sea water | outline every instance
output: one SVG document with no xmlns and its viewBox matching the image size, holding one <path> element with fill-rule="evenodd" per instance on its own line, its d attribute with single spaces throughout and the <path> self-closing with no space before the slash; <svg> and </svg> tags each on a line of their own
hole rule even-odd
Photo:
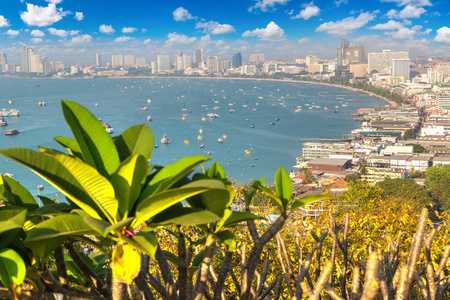
<svg viewBox="0 0 450 300">
<path fill-rule="evenodd" d="M 56 136 L 73 137 L 62 115 L 60 99 L 75 101 L 85 106 L 97 117 L 110 124 L 114 129 L 115 136 L 134 124 L 147 124 L 153 131 L 155 142 L 159 147 L 154 149 L 151 160 L 153 164 L 167 165 L 186 156 L 204 155 L 221 164 L 230 178 L 243 182 L 266 177 L 266 182 L 272 181 L 276 171 L 281 165 L 289 171 L 302 151 L 301 138 L 340 138 L 354 129 L 359 127 L 359 123 L 353 120 L 351 113 L 362 107 L 382 106 L 386 103 L 373 96 L 337 87 L 291 82 L 228 79 L 161 78 L 119 79 L 100 78 L 92 79 L 32 79 L 0 78 L 0 109 L 18 109 L 21 113 L 19 118 L 7 118 L 8 126 L 0 127 L 0 148 L 23 147 L 38 150 L 37 145 L 63 150 L 52 138 Z M 0 156 L 0 173 L 14 173 L 14 178 L 34 194 L 38 194 L 36 187 L 43 184 L 45 188 L 39 194 L 52 197 L 57 191 L 42 179 L 24 167 Z M 171 140 L 170 144 L 160 146 L 160 140 L 165 133 Z M 20 135 L 5 136 L 7 129 L 19 129 Z M 208 113 L 218 114 L 218 118 L 207 118 Z M 46 102 L 46 106 L 37 106 L 40 101 Z M 152 122 L 147 121 L 148 116 L 152 116 Z M 197 140 L 198 135 L 203 137 L 202 141 Z M 218 142 L 219 137 L 223 139 L 223 143 Z M 339 112 L 334 114 L 337 105 Z M 198 133 L 201 128 L 204 134 Z"/>
</svg>

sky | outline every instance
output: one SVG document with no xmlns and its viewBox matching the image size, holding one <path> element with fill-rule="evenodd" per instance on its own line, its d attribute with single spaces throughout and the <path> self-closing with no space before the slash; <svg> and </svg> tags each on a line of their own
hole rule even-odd
<svg viewBox="0 0 450 300">
<path fill-rule="evenodd" d="M 194 50 L 203 49 L 206 56 L 216 56 L 220 59 L 231 59 L 233 53 L 241 52 L 245 62 L 252 53 L 264 53 L 267 60 L 291 60 L 313 54 L 325 59 L 334 59 L 342 37 L 347 36 L 350 43 L 365 44 L 366 53 L 389 49 L 393 51 L 410 51 L 410 57 L 450 55 L 450 1 L 446 0 L 296 0 L 158 0 L 1 0 L 0 13 L 0 52 L 5 52 L 10 63 L 21 63 L 21 44 L 33 47 L 37 53 L 54 61 L 60 60 L 67 64 L 95 61 L 95 54 L 100 52 L 103 62 L 111 61 L 111 55 L 133 55 L 153 61 L 159 53 L 173 55 L 176 50 L 182 50 L 184 55 L 193 56 Z"/>
</svg>

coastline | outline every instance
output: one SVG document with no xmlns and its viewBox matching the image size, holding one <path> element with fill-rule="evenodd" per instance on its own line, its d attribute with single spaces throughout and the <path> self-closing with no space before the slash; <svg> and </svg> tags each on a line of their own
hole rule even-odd
<svg viewBox="0 0 450 300">
<path fill-rule="evenodd" d="M 109 76 L 107 77 L 103 77 L 101 78 L 116 79 L 125 79 L 130 78 L 135 79 L 144 78 L 142 79 L 163 78 L 188 79 L 204 79 L 235 80 L 243 80 L 266 81 L 282 82 L 299 83 L 310 84 L 331 86 L 359 92 L 365 93 L 378 98 L 386 102 L 393 107 L 398 107 L 397 103 L 393 101 L 369 91 L 364 90 L 342 85 L 329 83 L 309 81 L 296 80 L 292 79 L 284 79 L 262 78 L 251 78 L 229 77 L 220 76 L 222 77 L 196 76 L 166 76 L 162 77 L 154 76 Z M 95 77 L 71 78 L 66 78 L 60 77 L 56 78 L 52 77 L 46 78 L 21 77 L 8 75 L 2 75 L 1 77 L 23 78 L 26 79 L 95 79 Z"/>
</svg>

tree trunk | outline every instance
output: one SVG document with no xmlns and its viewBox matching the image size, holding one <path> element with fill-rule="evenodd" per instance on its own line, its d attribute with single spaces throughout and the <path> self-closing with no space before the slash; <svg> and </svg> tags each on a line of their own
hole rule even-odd
<svg viewBox="0 0 450 300">
<path fill-rule="evenodd" d="M 195 300 L 201 300 L 203 296 L 206 286 L 206 282 L 209 271 L 209 266 L 211 263 L 215 248 L 215 239 L 212 235 L 208 235 L 205 246 L 204 255 L 203 260 L 200 266 L 200 276 L 198 281 L 196 282 L 194 292 Z"/>
<path fill-rule="evenodd" d="M 118 280 L 115 277 L 113 280 L 113 300 L 128 300 L 128 292 L 127 290 L 128 284 Z"/>
<path fill-rule="evenodd" d="M 65 263 L 64 256 L 64 252 L 62 246 L 57 247 L 54 252 L 55 254 L 55 260 L 61 286 L 66 289 L 69 285 L 69 282 Z"/>
</svg>

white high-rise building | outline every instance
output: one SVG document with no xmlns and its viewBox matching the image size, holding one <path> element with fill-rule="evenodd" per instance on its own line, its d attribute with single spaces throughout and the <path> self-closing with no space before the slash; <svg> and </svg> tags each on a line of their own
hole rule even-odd
<svg viewBox="0 0 450 300">
<path fill-rule="evenodd" d="M 125 55 L 124 58 L 124 65 L 128 67 L 136 65 L 135 64 L 135 59 L 134 55 Z"/>
<path fill-rule="evenodd" d="M 306 65 L 318 64 L 319 62 L 319 57 L 314 55 L 307 55 L 305 61 Z"/>
<path fill-rule="evenodd" d="M 170 71 L 170 64 L 169 55 L 158 55 L 157 57 L 157 61 L 158 73 L 162 71 L 162 72 L 169 71 Z"/>
<path fill-rule="evenodd" d="M 277 68 L 277 65 L 273 63 L 267 63 L 263 64 L 263 72 L 266 73 L 275 73 Z"/>
<path fill-rule="evenodd" d="M 152 74 L 157 74 L 158 72 L 158 65 L 157 61 L 151 61 L 151 70 Z"/>
<path fill-rule="evenodd" d="M 146 66 L 147 64 L 146 58 L 136 58 L 136 66 L 140 67 L 142 66 Z"/>
<path fill-rule="evenodd" d="M 96 64 L 97 68 L 99 66 L 101 66 L 101 56 L 98 52 L 96 55 Z"/>
<path fill-rule="evenodd" d="M 123 56 L 121 55 L 113 55 L 112 58 L 112 65 L 113 69 L 114 67 L 118 67 L 123 66 Z"/>
<path fill-rule="evenodd" d="M 433 84 L 436 83 L 443 83 L 443 72 L 441 71 L 434 70 L 428 67 L 427 72 L 429 83 Z"/>
<path fill-rule="evenodd" d="M 209 73 L 217 73 L 219 70 L 219 65 L 218 61 L 217 56 L 211 56 L 213 57 L 208 57 L 207 60 L 206 66 Z"/>
<path fill-rule="evenodd" d="M 408 58 L 404 59 L 392 59 L 392 76 L 402 76 L 408 79 L 410 79 L 410 59 Z"/>
<path fill-rule="evenodd" d="M 382 74 L 391 74 L 392 60 L 395 59 L 404 59 L 409 58 L 409 52 L 391 52 L 391 50 L 384 50 L 380 53 L 368 53 L 368 74 L 375 70 Z"/>
</svg>

